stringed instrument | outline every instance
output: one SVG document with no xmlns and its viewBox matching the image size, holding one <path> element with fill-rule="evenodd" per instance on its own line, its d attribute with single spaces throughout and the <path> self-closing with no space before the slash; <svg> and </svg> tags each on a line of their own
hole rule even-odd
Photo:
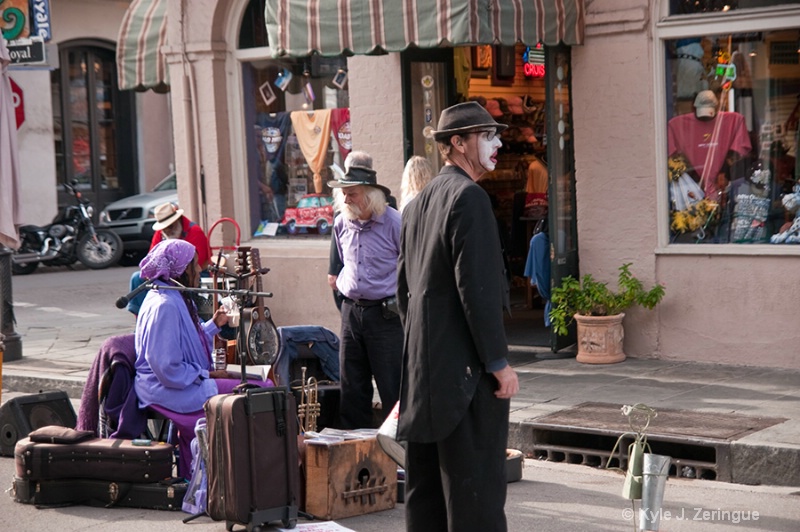
<svg viewBox="0 0 800 532">
<path fill-rule="evenodd" d="M 247 354 L 248 363 L 255 365 L 272 365 L 279 352 L 280 342 L 277 329 L 272 320 L 269 308 L 264 305 L 262 296 L 255 296 L 248 307 L 242 310 L 242 324 L 245 334 L 245 347 Z M 259 249 L 248 249 L 247 258 L 249 269 L 248 274 L 256 279 L 250 286 L 254 285 L 255 292 L 262 293 L 262 275 L 268 272 L 269 268 L 261 268 Z"/>
</svg>

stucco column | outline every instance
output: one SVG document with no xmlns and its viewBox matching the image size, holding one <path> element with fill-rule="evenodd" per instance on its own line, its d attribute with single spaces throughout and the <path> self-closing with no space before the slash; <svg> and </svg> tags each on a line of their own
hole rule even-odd
<svg viewBox="0 0 800 532">
<path fill-rule="evenodd" d="M 190 218 L 200 224 L 207 230 L 213 222 L 223 216 L 233 216 L 233 203 L 231 191 L 231 162 L 229 141 L 228 102 L 226 87 L 225 63 L 227 55 L 224 43 L 207 42 L 187 44 L 184 51 L 179 47 L 170 47 L 166 55 L 170 69 L 171 92 L 174 123 L 175 155 L 179 202 Z"/>
<path fill-rule="evenodd" d="M 389 55 L 375 56 L 356 56 L 348 58 L 348 85 L 353 149 L 366 151 L 372 155 L 379 183 L 389 187 L 399 200 L 401 179 L 404 166 L 404 151 L 401 60 L 398 52 Z"/>
</svg>

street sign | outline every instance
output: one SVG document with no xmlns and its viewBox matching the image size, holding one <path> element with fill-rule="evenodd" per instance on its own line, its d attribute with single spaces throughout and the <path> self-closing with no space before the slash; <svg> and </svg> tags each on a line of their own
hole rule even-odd
<svg viewBox="0 0 800 532">
<path fill-rule="evenodd" d="M 51 27 L 51 23 L 49 0 L 32 0 L 30 4 L 31 14 L 31 20 L 33 24 L 33 34 L 40 37 L 45 41 L 50 41 L 52 37 Z"/>
<path fill-rule="evenodd" d="M 8 41 L 7 46 L 12 64 L 40 64 L 46 62 L 46 58 L 44 40 L 40 37 L 33 37 L 29 39 L 20 39 L 13 41 Z"/>
<path fill-rule="evenodd" d="M 25 120 L 24 105 L 23 92 L 13 79 L 9 78 L 12 91 L 12 100 L 15 110 L 16 126 L 18 130 Z"/>
</svg>

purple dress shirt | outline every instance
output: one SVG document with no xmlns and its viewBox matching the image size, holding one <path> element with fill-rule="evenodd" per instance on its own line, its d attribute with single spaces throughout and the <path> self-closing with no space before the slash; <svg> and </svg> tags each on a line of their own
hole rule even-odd
<svg viewBox="0 0 800 532">
<path fill-rule="evenodd" d="M 180 413 L 194 412 L 203 408 L 205 401 L 218 393 L 217 383 L 209 377 L 209 371 L 213 370 L 211 351 L 213 347 L 213 336 L 220 331 L 212 319 L 202 325 L 205 336 L 205 342 L 201 340 L 200 334 L 191 317 L 180 292 L 173 290 L 149 290 L 137 318 L 135 338 L 136 356 L 136 371 L 135 388 L 141 408 L 155 403 Z M 162 281 L 156 280 L 154 284 L 165 285 Z"/>
<path fill-rule="evenodd" d="M 400 246 L 401 214 L 396 210 L 388 206 L 386 212 L 379 216 L 373 216 L 369 221 L 349 220 L 339 213 L 334 222 L 334 238 L 344 265 L 338 276 L 336 284 L 341 294 L 351 299 L 360 299 L 377 300 L 395 295 L 397 287 L 397 262 Z"/>
</svg>

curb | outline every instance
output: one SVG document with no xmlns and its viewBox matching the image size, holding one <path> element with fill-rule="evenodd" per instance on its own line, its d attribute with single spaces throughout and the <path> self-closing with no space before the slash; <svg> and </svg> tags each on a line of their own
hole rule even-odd
<svg viewBox="0 0 800 532">
<path fill-rule="evenodd" d="M 2 377 L 2 387 L 3 391 L 31 394 L 60 390 L 66 392 L 70 399 L 75 399 L 79 400 L 81 398 L 85 382 L 84 378 L 77 377 L 57 376 L 45 377 L 3 372 Z"/>
</svg>

